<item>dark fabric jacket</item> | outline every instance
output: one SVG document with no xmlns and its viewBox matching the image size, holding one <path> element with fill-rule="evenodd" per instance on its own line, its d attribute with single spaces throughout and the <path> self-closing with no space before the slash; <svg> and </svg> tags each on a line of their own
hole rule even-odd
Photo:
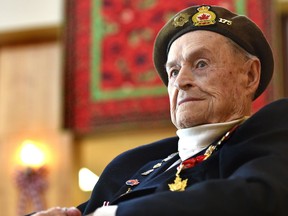
<svg viewBox="0 0 288 216">
<path fill-rule="evenodd" d="M 287 216 L 288 211 L 288 99 L 283 99 L 266 106 L 251 117 L 233 132 L 229 139 L 223 143 L 222 147 L 215 152 L 208 159 L 192 168 L 184 170 L 181 174 L 182 179 L 188 178 L 188 186 L 184 192 L 170 192 L 167 184 L 174 183 L 176 168 L 165 170 L 180 157 L 177 156 L 168 161 L 146 177 L 140 174 L 150 169 L 157 163 L 172 153 L 177 152 L 178 137 L 169 138 L 151 144 L 142 146 L 123 153 L 117 157 L 106 167 L 94 189 L 90 199 L 77 207 L 85 214 L 91 213 L 97 208 L 102 206 L 105 201 L 118 205 L 117 216 L 136 216 L 182 215 L 209 216 L 213 215 L 230 216 L 264 216 L 268 215 Z M 131 179 L 136 179 L 141 183 L 131 187 L 132 191 L 124 195 L 128 188 L 125 182 Z"/>
</svg>

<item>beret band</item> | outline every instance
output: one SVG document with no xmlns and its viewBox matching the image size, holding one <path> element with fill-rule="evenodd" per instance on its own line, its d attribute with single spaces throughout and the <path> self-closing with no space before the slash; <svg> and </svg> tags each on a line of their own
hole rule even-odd
<svg viewBox="0 0 288 216">
<path fill-rule="evenodd" d="M 211 6 L 204 5 L 200 6 L 192 6 L 181 11 L 169 20 L 159 32 L 155 40 L 154 46 L 153 57 L 154 65 L 163 82 L 167 87 L 168 83 L 168 79 L 165 67 L 169 50 L 172 43 L 178 38 L 188 32 L 199 30 L 203 30 L 215 32 L 229 38 L 249 53 L 258 57 L 261 63 L 261 71 L 260 82 L 257 90 L 254 99 L 261 95 L 268 85 L 272 77 L 274 68 L 274 63 L 272 51 L 270 46 L 264 35 L 260 29 L 255 23 L 245 16 L 236 14 L 224 8 L 217 6 Z"/>
</svg>

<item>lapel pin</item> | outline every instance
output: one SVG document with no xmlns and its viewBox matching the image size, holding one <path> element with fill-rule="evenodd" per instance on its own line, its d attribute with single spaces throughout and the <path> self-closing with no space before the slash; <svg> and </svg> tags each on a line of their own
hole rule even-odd
<svg viewBox="0 0 288 216">
<path fill-rule="evenodd" d="M 145 176 L 148 175 L 154 171 L 154 169 L 151 169 L 146 171 L 140 174 L 143 175 L 141 176 Z"/>
<path fill-rule="evenodd" d="M 139 184 L 140 183 L 138 179 L 129 179 L 131 180 L 127 180 L 126 183 L 127 186 L 135 186 Z"/>
<path fill-rule="evenodd" d="M 143 176 L 146 176 L 153 172 L 154 170 L 162 166 L 163 163 L 168 161 L 176 155 L 179 153 L 177 152 L 175 153 L 174 153 L 170 155 L 164 159 L 160 162 L 156 164 L 151 168 L 153 169 L 150 169 L 140 174 Z"/>
</svg>

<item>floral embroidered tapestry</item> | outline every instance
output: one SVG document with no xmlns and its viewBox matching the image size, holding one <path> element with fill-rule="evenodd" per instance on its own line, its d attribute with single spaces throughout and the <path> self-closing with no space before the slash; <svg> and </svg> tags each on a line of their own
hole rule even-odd
<svg viewBox="0 0 288 216">
<path fill-rule="evenodd" d="M 66 126 L 80 134 L 92 132 L 98 129 L 126 127 L 149 127 L 170 124 L 169 102 L 166 89 L 160 80 L 153 67 L 152 58 L 153 43 L 158 31 L 172 15 L 188 6 L 202 4 L 219 5 L 241 14 L 247 15 L 263 29 L 269 40 L 271 40 L 271 1 L 253 0 L 183 0 L 179 1 L 169 0 L 68 0 L 67 5 L 67 18 L 65 36 L 66 45 L 65 50 L 66 57 L 65 92 L 66 105 L 65 112 L 65 118 Z M 254 109 L 258 109 L 265 104 L 269 97 L 267 91 L 255 102 Z"/>
</svg>

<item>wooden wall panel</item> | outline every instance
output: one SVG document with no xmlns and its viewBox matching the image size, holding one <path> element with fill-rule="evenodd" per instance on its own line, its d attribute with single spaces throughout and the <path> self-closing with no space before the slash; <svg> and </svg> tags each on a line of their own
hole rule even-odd
<svg viewBox="0 0 288 216">
<path fill-rule="evenodd" d="M 73 170 L 72 159 L 73 152 L 71 137 L 69 133 L 63 132 L 61 128 L 62 110 L 62 50 L 60 41 L 51 41 L 49 42 L 43 42 L 5 46 L 0 47 L 0 166 L 1 170 L 0 175 L 0 201 L 1 215 L 15 216 L 17 211 L 17 204 L 18 192 L 15 186 L 15 173 L 19 166 L 17 154 L 22 141 L 26 139 L 31 139 L 41 143 L 46 146 L 47 164 L 49 171 L 48 181 L 49 183 L 49 189 L 45 195 L 47 207 L 58 205 L 65 206 L 72 205 L 74 196 L 70 193 L 75 187 L 77 176 L 72 177 Z M 33 208 L 29 208 L 26 212 L 33 211 Z M 66 184 L 68 180 L 71 184 Z"/>
</svg>

